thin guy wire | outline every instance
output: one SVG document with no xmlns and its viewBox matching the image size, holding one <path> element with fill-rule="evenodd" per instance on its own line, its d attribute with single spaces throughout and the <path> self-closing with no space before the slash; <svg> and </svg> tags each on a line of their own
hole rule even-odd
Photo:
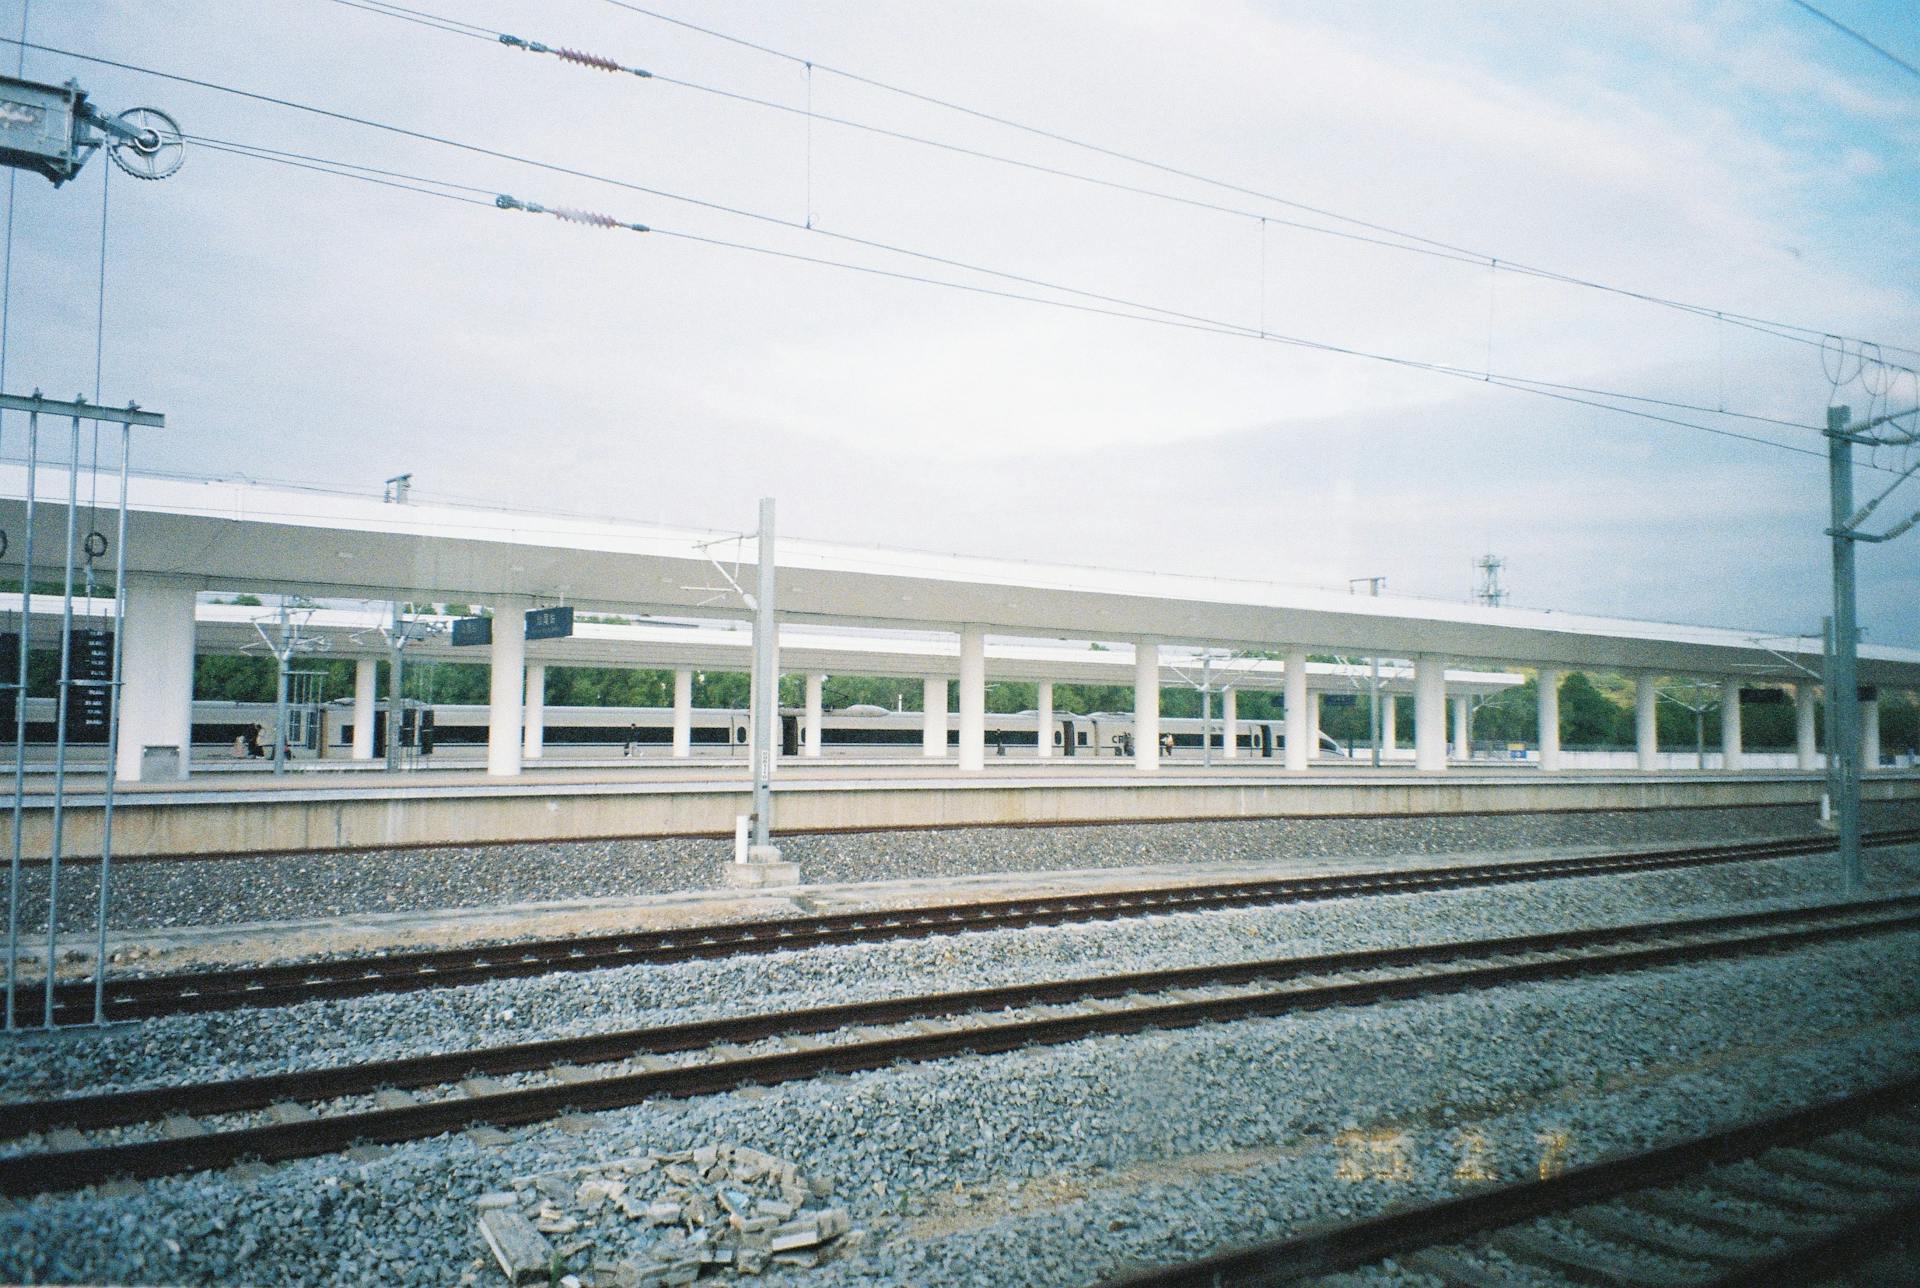
<svg viewBox="0 0 1920 1288">
<path fill-rule="evenodd" d="M 1496 269 L 1606 293 L 1688 313 L 1792 342 L 1816 346 L 1832 333 L 1795 324 L 1698 305 L 1507 260 L 1228 183 L 1201 176 L 1017 123 L 821 64 L 821 70 L 913 98 L 1195 180 L 1403 239 L 1397 241 L 1273 216 L 1272 222 L 1305 232 L 1462 263 L 1485 264 Z M 821 115 L 819 121 L 1030 171 L 1200 209 L 1254 219 L 1267 218 L 1257 212 L 946 142 L 847 118 Z M 462 23 L 463 30 L 441 24 L 437 15 L 368 0 L 333 0 L 339 4 L 498 44 L 500 33 Z M 649 71 L 647 79 L 784 113 L 798 113 L 802 110 L 787 104 Z M 801 64 L 811 73 L 810 61 L 614 0 L 607 3 Z M 1890 346 L 1920 357 L 1920 350 Z"/>
<path fill-rule="evenodd" d="M 1495 255 L 1387 226 L 1135 155 L 815 61 L 818 70 L 881 90 L 1097 154 L 1405 240 L 1481 264 L 1490 263 Z M 1502 269 L 1614 294 L 1707 317 L 1720 316 L 1723 320 L 1757 330 L 1777 327 L 1816 339 L 1829 333 L 1822 329 L 1713 308 L 1509 260 L 1501 260 Z M 792 62 L 808 62 L 800 56 L 667 15 L 624 0 L 602 0 L 616 8 Z M 1920 350 L 1901 347 L 1901 351 L 1920 356 Z"/>
<path fill-rule="evenodd" d="M 469 143 L 308 104 L 115 60 L 34 44 L 37 49 L 349 123 L 413 139 L 645 194 L 797 231 L 809 231 L 792 220 Z M 1128 310 L 1145 310 L 1194 329 L 1245 335 L 1257 334 L 1244 326 L 990 268 L 849 234 L 813 229 L 816 234 L 847 243 L 1118 306 Z M 1457 369 L 1334 346 L 1302 338 L 1271 334 L 1260 338 L 1454 374 Z M 1740 412 L 1727 412 L 1729 417 L 1784 424 L 1817 433 L 1818 427 Z M 1138 317 L 1137 313 L 1070 305 L 1062 301 L 1041 301 L 1124 317 Z M 1509 376 L 1530 385 L 1556 387 L 1554 382 Z M 1640 401 L 1636 396 L 1606 391 L 1588 391 Z M 1485 379 L 1487 373 L 1473 372 L 1475 379 Z M 1009 298 L 1032 298 L 1012 293 Z"/>
</svg>

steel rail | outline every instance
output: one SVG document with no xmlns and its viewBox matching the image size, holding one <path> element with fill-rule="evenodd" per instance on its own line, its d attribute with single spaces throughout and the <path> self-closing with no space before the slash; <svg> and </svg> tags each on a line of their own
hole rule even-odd
<svg viewBox="0 0 1920 1288">
<path fill-rule="evenodd" d="M 277 1161 L 338 1151 L 351 1145 L 420 1139 L 482 1123 L 500 1127 L 539 1121 L 563 1114 L 631 1106 L 649 1099 L 692 1096 L 970 1054 L 989 1054 L 1077 1040 L 1355 1006 L 1769 952 L 1812 944 L 1920 929 L 1920 895 L 1853 905 L 1830 905 L 1742 916 L 1824 923 L 1764 927 L 1738 939 L 1694 939 L 1566 956 L 1563 942 L 1549 955 L 1367 980 L 1313 984 L 1207 998 L 1174 997 L 1138 1005 L 1061 1014 L 1019 1015 L 989 1023 L 500 1091 L 496 1093 L 164 1139 L 0 1156 L 0 1194 L 17 1196 L 80 1187 L 119 1177 L 143 1178 L 222 1167 L 248 1159 Z M 727 1036 L 737 1039 L 788 1032 L 776 1017 L 758 1016 Z M 1068 994 L 1050 1000 L 1046 990 L 1077 987 L 1079 980 L 1027 987 L 1026 1005 L 1082 999 Z M 915 1000 L 947 1008 L 950 997 Z M 1613 929 L 1649 937 L 1646 926 Z"/>
<path fill-rule="evenodd" d="M 167 1086 L 0 1105 L 0 1140 L 63 1127 L 85 1130 L 156 1120 L 169 1115 L 227 1113 L 261 1108 L 278 1102 L 334 1098 L 386 1089 L 439 1085 L 478 1075 L 495 1075 L 622 1060 L 645 1054 L 659 1055 L 786 1036 L 1006 1009 L 1267 980 L 1362 972 L 1565 950 L 1583 950 L 1637 941 L 1758 929 L 1825 915 L 1839 918 L 1920 910 L 1920 893 L 1848 904 L 1812 906 L 1500 937 L 1074 978 L 740 1016 L 187 1085 Z"/>
<path fill-rule="evenodd" d="M 1545 1179 L 1511 1183 L 1429 1203 L 1398 1208 L 1377 1217 L 1167 1266 L 1136 1270 L 1102 1281 L 1100 1288 L 1254 1288 L 1298 1283 L 1461 1241 L 1473 1236 L 1656 1188 L 1698 1180 L 1712 1167 L 1760 1158 L 1771 1151 L 1819 1140 L 1892 1115 L 1912 1116 L 1920 1106 L 1920 1077 L 1908 1077 L 1886 1085 L 1643 1152 L 1610 1157 Z M 1756 1256 L 1700 1282 L 1718 1285 L 1776 1285 L 1824 1280 L 1838 1271 L 1860 1242 L 1912 1232 L 1912 1216 L 1920 1207 L 1920 1183 L 1910 1176 L 1905 1193 L 1896 1193 L 1884 1209 Z"/>
<path fill-rule="evenodd" d="M 1396 894 L 1718 865 L 1821 853 L 1835 848 L 1829 835 L 1708 847 L 1695 846 L 1596 855 L 1303 877 L 1291 877 L 830 914 L 506 943 L 487 946 L 350 956 L 304 962 L 126 977 L 111 981 L 102 1000 L 106 1020 L 121 1020 L 368 995 L 639 964 L 659 964 L 843 944 L 879 942 L 983 930 L 1023 928 L 1372 895 Z M 55 1023 L 92 1016 L 93 982 L 85 979 L 55 989 Z M 1872 834 L 1867 843 L 1884 846 L 1920 842 L 1920 828 Z M 42 1023 L 45 1012 L 30 997 L 22 1001 L 22 1024 Z"/>
</svg>

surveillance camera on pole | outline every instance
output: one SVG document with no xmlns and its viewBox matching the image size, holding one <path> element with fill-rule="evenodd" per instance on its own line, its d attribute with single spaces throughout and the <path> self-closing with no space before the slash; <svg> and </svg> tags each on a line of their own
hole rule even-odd
<svg viewBox="0 0 1920 1288">
<path fill-rule="evenodd" d="M 0 165 L 41 173 L 57 187 L 78 174 L 91 154 L 104 145 L 117 168 L 138 179 L 156 180 L 170 177 L 183 164 L 185 144 L 179 125 L 166 113 L 151 107 L 136 107 L 110 117 L 93 106 L 77 83 L 51 84 L 0 75 Z"/>
</svg>

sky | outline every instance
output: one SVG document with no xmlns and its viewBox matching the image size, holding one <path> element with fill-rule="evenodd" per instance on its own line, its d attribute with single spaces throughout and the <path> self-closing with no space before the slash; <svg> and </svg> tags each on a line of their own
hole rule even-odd
<svg viewBox="0 0 1920 1288">
<path fill-rule="evenodd" d="M 136 467 L 367 490 L 411 470 L 418 494 L 727 529 L 750 527 L 759 495 L 777 497 L 782 532 L 820 539 L 1331 585 L 1382 574 L 1391 592 L 1464 600 L 1482 554 L 1500 554 L 1514 605 L 1802 633 L 1828 612 L 1824 408 L 1912 404 L 1920 335 L 1920 81 L 1782 0 L 1623 0 L 1609 4 L 1066 0 L 788 4 L 678 0 L 408 0 L 410 7 L 650 70 L 651 79 L 589 68 L 326 0 L 35 0 L 25 16 L 30 41 L 325 108 L 578 172 L 569 174 L 42 51 L 26 53 L 28 78 L 79 82 L 102 108 L 161 107 L 195 140 L 174 178 L 138 183 L 96 158 L 67 186 L 16 177 L 5 363 L 8 390 L 93 391 L 97 343 L 102 398 L 165 411 L 169 427 L 140 440 Z M 1920 535 L 1861 550 L 1861 617 L 1869 641 L 1920 647 Z M 1787 444 L 1796 452 L 1286 340 L 1685 404 L 1642 411 Z M 198 139 L 250 144 L 464 185 L 451 201 L 234 155 Z M 1827 13 L 1920 63 L 1920 11 L 1894 0 L 1824 0 Z M 1203 183 L 876 88 L 858 75 L 1231 184 Z M 496 208 L 494 194 L 650 225 L 640 234 Z M 1769 318 L 1882 345 L 1795 343 L 1723 319 Z M 1703 305 L 1707 316 L 1528 274 L 1513 264 Z M 831 116 L 1026 162 L 1026 168 L 854 130 Z M 940 287 L 760 253 L 773 251 L 982 288 Z M 793 56 L 779 57 L 647 16 L 642 7 Z M 1891 519 L 1920 507 L 1917 481 L 1885 503 Z M 0 0 L 0 32 L 20 32 L 20 0 Z M 1468 252 L 1415 255 L 1403 233 Z M 103 197 L 107 219 L 104 313 L 98 313 Z M 1894 478 L 1863 467 L 1862 500 Z"/>
</svg>

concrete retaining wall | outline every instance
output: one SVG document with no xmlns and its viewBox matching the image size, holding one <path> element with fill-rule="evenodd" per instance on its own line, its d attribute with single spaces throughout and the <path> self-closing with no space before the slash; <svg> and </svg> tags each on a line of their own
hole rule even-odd
<svg viewBox="0 0 1920 1288">
<path fill-rule="evenodd" d="M 948 778 L 914 781 L 859 780 L 782 784 L 774 793 L 777 832 L 857 831 L 960 826 L 1358 815 L 1461 814 L 1812 804 L 1821 796 L 1822 780 L 1806 774 L 1574 775 L 1548 778 L 1452 773 L 1445 776 L 1351 775 L 1261 782 L 1188 780 L 1170 775 L 1147 781 L 958 782 Z M 425 787 L 128 792 L 115 803 L 115 856 L 213 855 L 676 836 L 731 837 L 735 817 L 751 807 L 745 784 L 519 783 Z M 70 799 L 66 814 L 63 851 L 79 858 L 99 853 L 101 810 L 97 796 Z M 1865 785 L 1868 800 L 1920 799 L 1920 773 L 1875 774 Z M 38 801 L 25 811 L 25 855 L 42 858 L 50 851 L 50 809 Z"/>
</svg>

